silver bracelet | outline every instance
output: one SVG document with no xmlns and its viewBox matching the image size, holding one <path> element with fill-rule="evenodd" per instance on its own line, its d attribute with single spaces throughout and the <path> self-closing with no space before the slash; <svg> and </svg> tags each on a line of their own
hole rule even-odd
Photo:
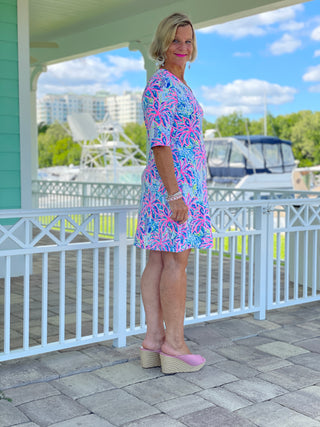
<svg viewBox="0 0 320 427">
<path fill-rule="evenodd" d="M 181 198 L 182 198 L 182 193 L 179 189 L 179 191 L 169 196 L 167 196 L 167 201 L 169 202 L 177 200 Z"/>
</svg>

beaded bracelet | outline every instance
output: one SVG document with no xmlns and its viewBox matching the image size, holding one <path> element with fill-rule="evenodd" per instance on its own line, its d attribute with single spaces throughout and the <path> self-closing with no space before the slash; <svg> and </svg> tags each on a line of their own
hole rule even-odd
<svg viewBox="0 0 320 427">
<path fill-rule="evenodd" d="M 179 191 L 169 196 L 167 196 L 167 201 L 170 202 L 177 200 L 181 198 L 182 198 L 182 193 L 179 189 Z"/>
</svg>

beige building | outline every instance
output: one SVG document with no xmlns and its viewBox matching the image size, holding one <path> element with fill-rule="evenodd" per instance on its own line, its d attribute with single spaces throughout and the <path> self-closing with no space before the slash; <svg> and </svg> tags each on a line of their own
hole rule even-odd
<svg viewBox="0 0 320 427">
<path fill-rule="evenodd" d="M 83 112 L 88 113 L 93 117 L 95 121 L 102 121 L 106 113 L 105 102 L 105 95 L 94 95 L 96 96 L 88 95 L 64 94 L 48 94 L 37 101 L 37 123 L 43 122 L 50 125 L 56 121 L 63 123 L 67 121 L 67 116 L 76 113 L 81 113 Z"/>
<path fill-rule="evenodd" d="M 67 121 L 67 116 L 76 113 L 89 113 L 97 122 L 102 121 L 107 112 L 111 119 L 123 126 L 131 122 L 143 124 L 143 114 L 141 104 L 141 93 L 126 92 L 124 95 L 107 95 L 104 93 L 93 95 L 59 94 L 48 94 L 37 101 L 37 123 L 43 122 L 50 125 L 56 121 L 63 123 Z"/>
<path fill-rule="evenodd" d="M 136 93 L 128 92 L 122 95 L 113 95 L 107 96 L 106 101 L 106 108 L 109 115 L 112 120 L 124 126 L 128 123 L 135 122 L 133 123 L 143 124 L 143 114 L 141 102 L 142 93 Z"/>
</svg>

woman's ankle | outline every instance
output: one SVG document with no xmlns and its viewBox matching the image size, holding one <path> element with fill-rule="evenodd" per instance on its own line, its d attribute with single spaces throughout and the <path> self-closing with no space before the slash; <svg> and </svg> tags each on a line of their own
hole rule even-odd
<svg viewBox="0 0 320 427">
<path fill-rule="evenodd" d="M 162 352 L 170 355 L 177 356 L 181 355 L 190 354 L 190 351 L 187 345 L 183 340 L 183 342 L 178 344 L 174 343 L 170 344 L 167 340 L 162 344 L 161 349 Z"/>
<path fill-rule="evenodd" d="M 165 337 L 160 335 L 161 336 L 150 336 L 146 335 L 146 336 L 142 343 L 143 348 L 156 351 L 161 349 L 161 347 L 164 342 Z"/>
</svg>

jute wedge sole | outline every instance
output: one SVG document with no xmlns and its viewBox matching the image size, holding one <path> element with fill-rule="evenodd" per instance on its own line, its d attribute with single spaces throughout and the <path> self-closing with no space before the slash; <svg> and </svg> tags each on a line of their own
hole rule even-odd
<svg viewBox="0 0 320 427">
<path fill-rule="evenodd" d="M 142 368 L 150 368 L 157 367 L 161 366 L 160 357 L 160 351 L 154 351 L 146 349 L 142 347 L 140 347 L 140 356 L 141 364 Z"/>
<path fill-rule="evenodd" d="M 201 369 L 204 365 L 206 361 L 202 356 L 198 355 L 190 354 L 179 356 L 171 356 L 160 352 L 161 368 L 163 373 L 168 374 L 172 374 L 182 372 L 195 372 Z"/>
</svg>

